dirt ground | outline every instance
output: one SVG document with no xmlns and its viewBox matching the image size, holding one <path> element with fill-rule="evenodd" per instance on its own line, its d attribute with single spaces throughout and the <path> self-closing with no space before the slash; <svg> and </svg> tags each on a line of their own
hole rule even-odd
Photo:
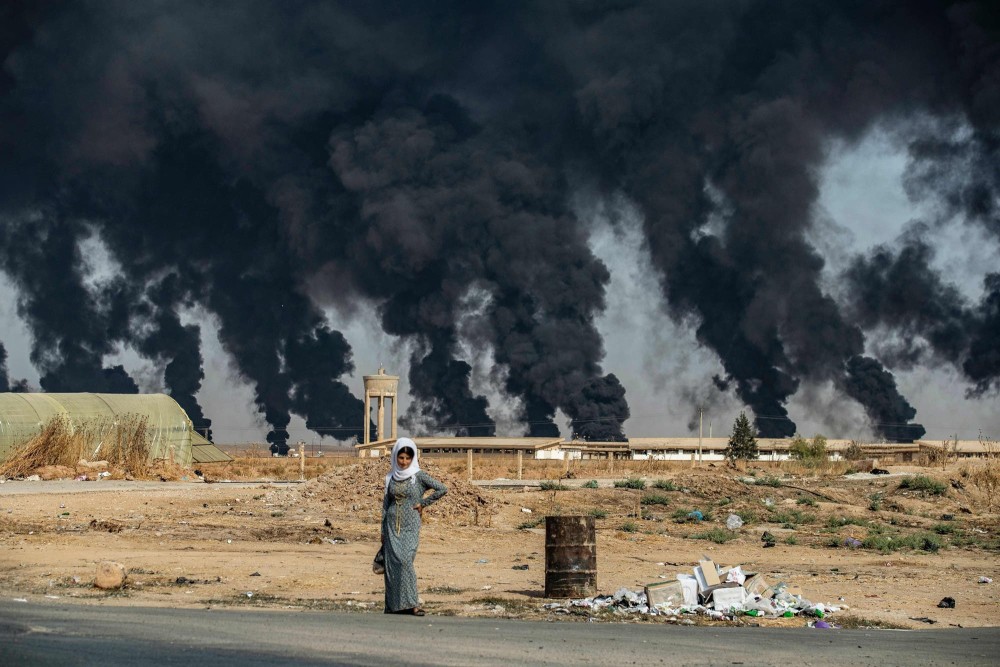
<svg viewBox="0 0 1000 667">
<path fill-rule="evenodd" d="M 430 613 L 473 616 L 586 620 L 586 615 L 559 615 L 543 609 L 545 514 L 592 514 L 597 516 L 598 587 L 602 593 L 674 578 L 677 572 L 689 573 L 701 555 L 801 587 L 808 600 L 846 607 L 831 619 L 837 624 L 884 627 L 1000 626 L 1000 522 L 990 476 L 981 471 L 998 463 L 952 464 L 944 468 L 889 467 L 890 475 L 815 473 L 777 468 L 673 467 L 627 471 L 580 467 L 563 490 L 517 485 L 502 490 L 474 487 L 466 481 L 463 461 L 426 462 L 424 468 L 447 483 L 453 492 L 426 512 L 417 567 L 421 594 Z M 371 572 L 371 559 L 378 546 L 382 462 L 310 464 L 305 484 L 226 483 L 240 474 L 260 475 L 263 464 L 204 467 L 207 483 L 187 481 L 145 482 L 7 481 L 0 485 L 0 594 L 2 598 L 89 604 L 332 609 L 381 612 L 382 579 Z M 126 588 L 109 593 L 92 588 L 97 562 L 117 560 L 129 570 Z M 298 462 L 267 462 L 273 476 L 297 477 Z M 558 477 L 560 468 L 526 462 L 525 476 Z M 612 487 L 625 476 L 644 477 L 646 490 Z M 745 619 L 739 622 L 803 625 L 803 619 Z M 731 532 L 724 523 L 735 512 L 745 523 Z M 954 610 L 936 607 L 946 595 L 957 600 Z M 766 530 L 777 543 L 769 549 L 761 540 Z M 702 522 L 687 518 L 694 509 L 703 513 Z M 598 488 L 579 488 L 591 479 L 598 480 Z"/>
</svg>

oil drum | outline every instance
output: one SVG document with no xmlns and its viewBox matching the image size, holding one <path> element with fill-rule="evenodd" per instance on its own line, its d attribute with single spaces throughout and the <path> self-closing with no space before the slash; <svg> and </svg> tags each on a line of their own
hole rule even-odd
<svg viewBox="0 0 1000 667">
<path fill-rule="evenodd" d="M 545 596 L 551 598 L 576 598 L 596 595 L 597 571 L 595 518 L 588 516 L 547 516 L 546 522 L 545 563 L 546 567 L 545 584 Z"/>
</svg>

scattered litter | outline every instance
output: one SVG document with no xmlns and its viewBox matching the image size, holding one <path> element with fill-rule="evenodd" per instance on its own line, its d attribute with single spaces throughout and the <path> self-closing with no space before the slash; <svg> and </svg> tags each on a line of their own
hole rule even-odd
<svg viewBox="0 0 1000 667">
<path fill-rule="evenodd" d="M 12 598 L 13 601 L 17 602 L 21 602 L 25 603 L 29 601 L 25 598 Z"/>
<path fill-rule="evenodd" d="M 521 508 L 521 512 L 524 513 L 528 513 L 528 514 L 532 513 L 532 510 L 528 508 Z"/>
<path fill-rule="evenodd" d="M 765 498 L 763 502 L 765 506 L 770 507 L 774 507 L 775 503 L 774 499 L 770 497 L 766 498 Z"/>
<path fill-rule="evenodd" d="M 938 622 L 927 617 L 911 617 L 910 620 L 921 622 L 932 625 Z"/>
<path fill-rule="evenodd" d="M 54 595 L 45 595 L 45 598 L 50 599 L 60 599 L 60 596 Z"/>
<path fill-rule="evenodd" d="M 755 618 L 788 618 L 799 616 L 815 619 L 811 627 L 830 629 L 837 627 L 822 618 L 840 611 L 845 607 L 815 603 L 805 598 L 798 586 L 782 582 L 772 586 L 761 573 L 746 573 L 740 565 L 723 569 L 704 555 L 690 573 L 677 573 L 675 581 L 648 583 L 640 593 L 624 586 L 612 595 L 601 595 L 562 602 L 551 602 L 543 605 L 544 609 L 560 614 L 573 613 L 572 609 L 586 610 L 590 613 L 606 611 L 622 615 L 638 614 L 652 616 L 665 616 L 670 623 L 694 624 L 690 619 L 681 619 L 685 615 L 701 615 L 714 620 L 733 620 L 740 615 Z"/>
<path fill-rule="evenodd" d="M 942 608 L 956 608 L 956 602 L 954 598 L 950 597 L 945 597 L 938 603 L 937 607 Z"/>
<path fill-rule="evenodd" d="M 41 481 L 41 477 L 36 474 L 34 474 L 27 477 L 26 477 L 24 481 L 33 482 Z"/>
<path fill-rule="evenodd" d="M 245 594 L 247 598 L 252 598 L 254 594 L 252 591 L 247 591 Z"/>
<path fill-rule="evenodd" d="M 81 474 L 74 478 L 75 481 L 87 481 L 89 477 L 85 474 Z"/>
<path fill-rule="evenodd" d="M 689 521 L 700 522 L 704 520 L 703 513 L 699 510 L 695 510 L 688 513 L 686 517 Z"/>
<path fill-rule="evenodd" d="M 524 564 L 522 565 L 518 565 L 512 566 L 512 570 L 526 570 L 530 569 L 528 564 Z"/>
<path fill-rule="evenodd" d="M 487 559 L 480 559 L 477 561 L 477 564 L 484 564 L 489 563 L 489 560 Z"/>
<path fill-rule="evenodd" d="M 875 475 L 886 475 L 890 474 L 888 470 L 887 469 L 877 468 L 873 468 L 870 472 L 870 474 Z"/>
<path fill-rule="evenodd" d="M 107 478 L 111 476 L 111 473 L 107 471 L 103 471 L 97 474 L 98 479 L 103 479 Z"/>
<path fill-rule="evenodd" d="M 844 540 L 844 545 L 850 548 L 860 548 L 862 545 L 862 541 L 856 538 L 849 537 Z"/>
<path fill-rule="evenodd" d="M 262 575 L 260 573 L 256 571 L 247 576 L 254 577 L 258 577 Z"/>
<path fill-rule="evenodd" d="M 493 589 L 491 585 L 486 585 L 481 588 L 481 590 L 486 591 Z"/>
<path fill-rule="evenodd" d="M 978 578 L 978 583 L 983 584 L 989 584 L 993 581 L 990 577 L 982 576 Z"/>
<path fill-rule="evenodd" d="M 763 543 L 764 548 L 768 548 L 776 546 L 777 541 L 775 536 L 766 530 L 761 536 L 761 540 L 764 544 Z"/>
<path fill-rule="evenodd" d="M 726 521 L 726 525 L 727 529 L 731 530 L 735 530 L 743 526 L 744 523 L 740 516 L 734 514 L 730 514 Z"/>
</svg>

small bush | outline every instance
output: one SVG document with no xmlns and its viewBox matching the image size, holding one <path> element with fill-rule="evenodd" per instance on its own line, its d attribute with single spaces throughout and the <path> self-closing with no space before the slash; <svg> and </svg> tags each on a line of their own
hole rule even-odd
<svg viewBox="0 0 1000 667">
<path fill-rule="evenodd" d="M 652 486 L 657 489 L 667 491 L 676 491 L 680 490 L 672 480 L 656 480 Z"/>
<path fill-rule="evenodd" d="M 718 544 L 722 544 L 734 539 L 738 536 L 737 533 L 721 528 L 714 528 L 708 531 L 691 535 L 691 539 L 706 540 L 711 541 Z"/>
<path fill-rule="evenodd" d="M 936 495 L 945 495 L 947 491 L 946 485 L 930 478 L 924 475 L 913 475 L 915 476 L 906 477 L 901 480 L 898 488 Z"/>
<path fill-rule="evenodd" d="M 627 533 L 634 533 L 638 531 L 638 527 L 636 523 L 631 521 L 627 521 L 620 526 L 620 530 Z"/>
<path fill-rule="evenodd" d="M 539 486 L 541 490 L 546 491 L 551 491 L 568 490 L 570 487 L 558 482 L 546 480 L 541 482 Z"/>
<path fill-rule="evenodd" d="M 539 518 L 526 521 L 518 525 L 517 528 L 520 530 L 530 529 L 538 527 L 544 520 L 544 517 L 539 517 Z"/>
<path fill-rule="evenodd" d="M 651 493 L 643 496 L 640 501 L 642 505 L 670 505 L 670 500 L 666 495 L 655 493 Z"/>
<path fill-rule="evenodd" d="M 796 509 L 794 510 L 772 510 L 767 522 L 789 525 L 793 527 L 798 524 L 808 524 L 815 523 L 817 518 L 814 514 L 808 513 Z"/>
<path fill-rule="evenodd" d="M 646 487 L 646 481 L 640 478 L 630 478 L 622 480 L 617 480 L 613 483 L 615 488 L 624 488 L 640 490 L 644 490 Z"/>
<path fill-rule="evenodd" d="M 884 500 L 884 494 L 877 492 L 869 495 L 869 510 L 874 511 L 880 511 L 882 507 Z"/>
<path fill-rule="evenodd" d="M 938 523 L 932 527 L 933 532 L 940 535 L 952 534 L 956 532 L 957 530 L 956 526 L 952 523 Z"/>
<path fill-rule="evenodd" d="M 794 545 L 798 544 L 798 541 L 796 536 L 794 535 L 790 535 L 786 538 L 785 543 L 789 545 Z"/>
<path fill-rule="evenodd" d="M 868 520 L 856 517 L 831 517 L 827 522 L 827 526 L 834 529 L 849 525 L 868 526 L 869 522 Z"/>
<path fill-rule="evenodd" d="M 582 488 L 594 489 L 598 488 L 598 484 L 597 480 L 590 480 L 582 485 Z"/>
<path fill-rule="evenodd" d="M 588 515 L 593 517 L 597 519 L 604 519 L 608 517 L 608 513 L 606 510 L 598 508 L 594 508 L 588 511 Z"/>
<path fill-rule="evenodd" d="M 758 521 L 758 515 L 754 510 L 750 509 L 745 509 L 734 512 L 745 524 L 752 523 Z"/>
<path fill-rule="evenodd" d="M 865 453 L 860 443 L 854 440 L 852 440 L 844 451 L 843 455 L 846 460 L 853 461 L 861 460 L 865 458 Z"/>
<path fill-rule="evenodd" d="M 804 497 L 800 497 L 796 499 L 796 504 L 801 505 L 805 505 L 813 507 L 817 507 L 818 503 L 815 499 L 811 498 Z"/>
<path fill-rule="evenodd" d="M 825 437 L 821 435 L 816 435 L 811 442 L 799 435 L 796 435 L 789 447 L 789 453 L 792 458 L 799 461 L 811 467 L 827 461 L 828 460 L 826 448 L 827 441 Z"/>
<path fill-rule="evenodd" d="M 778 477 L 772 476 L 767 476 L 756 479 L 755 484 L 759 486 L 765 486 L 778 488 L 783 486 L 782 481 Z"/>
</svg>

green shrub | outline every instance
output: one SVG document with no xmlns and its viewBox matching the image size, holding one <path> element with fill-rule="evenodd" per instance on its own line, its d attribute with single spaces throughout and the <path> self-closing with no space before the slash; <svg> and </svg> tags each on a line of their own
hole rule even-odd
<svg viewBox="0 0 1000 667">
<path fill-rule="evenodd" d="M 871 523 L 868 520 L 856 517 L 831 517 L 827 522 L 827 527 L 834 529 L 850 525 L 867 526 Z"/>
<path fill-rule="evenodd" d="M 627 521 L 620 526 L 620 530 L 627 533 L 634 533 L 638 531 L 638 527 L 636 523 L 631 521 Z"/>
<path fill-rule="evenodd" d="M 650 493 L 643 496 L 640 501 L 642 505 L 669 505 L 670 500 L 666 495 L 655 493 Z"/>
<path fill-rule="evenodd" d="M 538 518 L 529 520 L 522 523 L 517 526 L 518 530 L 522 530 L 536 528 L 544 521 L 544 517 L 540 517 Z"/>
<path fill-rule="evenodd" d="M 657 489 L 667 491 L 676 491 L 680 490 L 672 480 L 656 480 L 652 486 Z"/>
<path fill-rule="evenodd" d="M 810 466 L 814 466 L 827 460 L 827 439 L 821 435 L 816 435 L 811 442 L 799 435 L 796 435 L 789 447 L 789 453 L 792 458 Z"/>
<path fill-rule="evenodd" d="M 598 519 L 603 519 L 607 518 L 608 514 L 606 510 L 598 508 L 594 508 L 588 511 L 588 515 Z"/>
<path fill-rule="evenodd" d="M 734 512 L 745 524 L 752 523 L 758 521 L 758 515 L 754 510 L 750 509 L 745 509 Z"/>
<path fill-rule="evenodd" d="M 777 488 L 783 486 L 783 482 L 779 478 L 775 476 L 766 476 L 755 479 L 755 485 L 773 487 Z"/>
<path fill-rule="evenodd" d="M 590 480 L 582 485 L 582 488 L 594 489 L 598 488 L 598 484 L 597 480 Z"/>
<path fill-rule="evenodd" d="M 736 538 L 738 533 L 722 528 L 715 527 L 705 532 L 693 534 L 690 536 L 692 539 L 705 540 L 711 541 L 718 544 L 722 544 Z"/>
<path fill-rule="evenodd" d="M 549 491 L 568 490 L 570 487 L 559 482 L 547 480 L 541 482 L 539 486 L 541 490 L 545 491 Z"/>
<path fill-rule="evenodd" d="M 794 535 L 790 535 L 785 539 L 785 543 L 789 545 L 796 545 L 798 542 L 797 537 Z"/>
<path fill-rule="evenodd" d="M 957 530 L 956 526 L 952 523 L 938 523 L 932 527 L 933 532 L 940 535 L 951 534 L 955 533 Z"/>
<path fill-rule="evenodd" d="M 795 501 L 799 505 L 805 505 L 813 507 L 817 507 L 818 505 L 817 501 L 814 498 L 800 497 Z"/>
<path fill-rule="evenodd" d="M 947 487 L 945 484 L 932 479 L 924 475 L 916 475 L 907 477 L 901 480 L 898 488 L 936 495 L 945 495 L 947 491 Z"/>
<path fill-rule="evenodd" d="M 817 521 L 816 515 L 795 509 L 790 509 L 786 510 L 772 510 L 767 522 L 790 525 L 794 526 L 798 524 L 811 524 Z"/>
<path fill-rule="evenodd" d="M 875 492 L 869 496 L 869 510 L 874 511 L 880 511 L 882 507 L 884 500 L 884 494 L 879 492 Z"/>
<path fill-rule="evenodd" d="M 640 490 L 644 490 L 646 487 L 646 481 L 640 478 L 629 478 L 622 480 L 617 480 L 613 483 L 615 488 L 624 488 Z"/>
</svg>

